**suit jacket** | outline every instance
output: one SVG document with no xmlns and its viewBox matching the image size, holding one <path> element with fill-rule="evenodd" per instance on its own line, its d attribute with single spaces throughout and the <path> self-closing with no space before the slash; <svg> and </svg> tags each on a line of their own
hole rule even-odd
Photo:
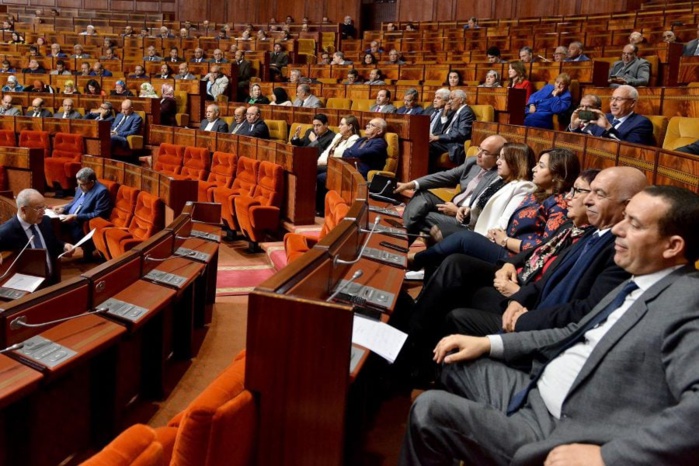
<svg viewBox="0 0 699 466">
<path fill-rule="evenodd" d="M 84 119 L 92 120 L 96 120 L 99 118 L 100 114 L 98 113 L 94 113 L 88 112 L 84 117 Z M 106 121 L 113 122 L 114 120 L 114 116 L 110 114 L 103 120 L 101 121 Z"/>
<path fill-rule="evenodd" d="M 328 130 L 314 141 L 310 140 L 309 136 L 313 131 L 313 129 L 308 129 L 305 134 L 302 138 L 297 138 L 295 137 L 291 139 L 291 144 L 296 146 L 311 147 L 316 147 L 319 149 L 319 153 L 323 153 L 331 144 L 336 134 L 332 130 Z"/>
<path fill-rule="evenodd" d="M 574 59 L 567 58 L 563 61 L 568 62 L 573 62 L 590 61 L 590 58 L 584 54 L 581 54 L 581 55 Z"/>
<path fill-rule="evenodd" d="M 423 114 L 423 109 L 421 106 L 417 106 L 412 108 L 411 115 L 419 115 Z M 399 108 L 398 108 L 396 112 L 398 114 L 406 114 L 408 110 L 408 108 L 404 106 Z"/>
<path fill-rule="evenodd" d="M 174 76 L 175 79 L 184 80 L 192 80 L 196 79 L 196 76 L 189 72 L 185 74 L 178 74 Z"/>
<path fill-rule="evenodd" d="M 683 47 L 683 55 L 686 56 L 694 56 L 696 52 L 697 48 L 699 44 L 699 39 L 693 39 L 685 44 Z"/>
<path fill-rule="evenodd" d="M 451 118 L 448 124 L 445 124 L 444 131 L 440 137 L 439 142 L 447 144 L 458 144 L 462 146 L 465 141 L 471 138 L 471 133 L 473 121 L 475 121 L 475 115 L 469 106 L 465 105 L 458 113 L 454 112 L 454 114 Z"/>
<path fill-rule="evenodd" d="M 301 106 L 309 108 L 321 108 L 322 106 L 321 102 L 316 96 L 311 94 L 308 98 L 304 101 L 298 98 L 294 99 L 293 104 L 294 107 L 301 107 Z"/>
<path fill-rule="evenodd" d="M 278 53 L 270 52 L 270 66 L 273 67 L 280 68 L 288 65 L 289 61 L 289 57 L 287 53 L 283 52 Z"/>
<path fill-rule="evenodd" d="M 203 79 L 206 83 L 207 89 L 207 93 L 210 93 L 211 96 L 215 98 L 222 94 L 225 94 L 228 88 L 229 80 L 227 76 L 222 76 L 216 79 L 212 84 L 210 90 L 208 87 L 209 77 L 208 73 Z"/>
<path fill-rule="evenodd" d="M 230 128 L 230 132 L 233 134 L 239 134 L 243 135 L 247 133 L 249 133 L 247 121 L 244 120 L 244 121 L 239 124 L 233 123 Z"/>
<path fill-rule="evenodd" d="M 268 127 L 264 121 L 260 119 L 252 125 L 252 130 L 250 124 L 248 123 L 243 132 L 239 132 L 238 134 L 264 139 L 270 139 L 270 135 Z"/>
<path fill-rule="evenodd" d="M 83 222 L 99 216 L 99 217 L 108 218 L 111 210 L 111 203 L 108 190 L 102 183 L 96 182 L 92 189 L 86 193 L 82 202 L 82 206 L 77 213 L 77 220 Z M 72 201 L 64 207 L 64 214 L 68 213 L 75 203 L 79 203 L 82 193 L 81 189 L 77 187 Z"/>
<path fill-rule="evenodd" d="M 650 75 L 650 64 L 647 60 L 637 57 L 629 63 L 625 65 L 621 60 L 614 63 L 610 69 L 609 73 L 609 77 L 615 76 L 620 77 L 625 79 L 627 84 L 635 87 L 640 86 L 648 86 Z"/>
<path fill-rule="evenodd" d="M 144 56 L 143 61 L 160 62 L 164 59 L 163 58 L 159 56 L 156 55 L 156 56 L 149 57 L 151 56 Z"/>
<path fill-rule="evenodd" d="M 172 126 L 176 125 L 176 121 L 177 107 L 176 99 L 171 97 L 163 97 L 160 102 L 160 124 L 163 125 Z"/>
<path fill-rule="evenodd" d="M 75 110 L 71 110 L 68 114 L 67 118 L 70 119 L 82 119 L 83 117 L 79 112 Z M 62 110 L 61 112 L 57 112 L 53 115 L 55 119 L 56 118 L 64 118 L 64 113 Z"/>
<path fill-rule="evenodd" d="M 228 132 L 228 126 L 226 122 L 219 118 L 214 122 L 214 125 L 211 131 L 216 132 L 224 133 Z M 208 126 L 209 122 L 207 119 L 201 121 L 200 129 L 203 130 Z"/>
<path fill-rule="evenodd" d="M 57 258 L 63 251 L 65 243 L 55 236 L 50 217 L 44 216 L 41 222 L 37 225 L 44 239 L 52 264 L 53 275 L 48 278 L 48 284 L 54 283 L 60 280 L 60 270 L 57 263 Z M 19 252 L 29 240 L 16 214 L 10 219 L 0 226 L 0 250 Z"/>
<path fill-rule="evenodd" d="M 54 116 L 53 115 L 50 111 L 46 109 L 42 109 L 40 112 L 39 117 L 46 118 L 46 117 L 50 118 Z M 34 110 L 28 110 L 25 115 L 26 116 L 33 116 L 34 112 Z"/>
<path fill-rule="evenodd" d="M 18 108 L 12 107 L 6 111 L 3 115 L 8 116 L 21 116 L 21 112 Z"/>
<path fill-rule="evenodd" d="M 699 374 L 699 367 L 694 356 L 699 353 L 699 301 L 699 273 L 690 264 L 666 276 L 643 293 L 597 344 L 565 398 L 562 407 L 562 420 L 544 440 L 524 445 L 516 453 L 511 464 L 520 465 L 541 464 L 548 453 L 557 445 L 579 442 L 601 445 L 604 464 L 657 464 L 694 465 L 699 451 L 693 427 L 699 417 L 699 398 L 695 390 Z M 562 329 L 503 334 L 504 360 L 509 361 L 540 354 L 543 348 L 561 341 L 610 303 L 623 285 L 610 292 L 580 323 L 573 323 Z M 535 361 L 531 372 L 538 371 L 541 363 Z"/>
<path fill-rule="evenodd" d="M 102 72 L 101 76 L 104 77 L 111 77 L 113 76 L 112 72 L 107 69 L 103 69 Z M 94 71 L 90 71 L 89 76 L 98 76 L 98 74 Z"/>
<path fill-rule="evenodd" d="M 381 113 L 396 113 L 397 110 L 395 106 L 391 104 L 385 104 L 387 105 L 383 105 L 383 107 L 381 111 Z M 370 109 L 371 112 L 379 112 L 379 106 L 377 105 L 373 105 Z"/>
<path fill-rule="evenodd" d="M 238 64 L 238 81 L 239 87 L 242 82 L 246 86 L 252 76 L 253 75 L 252 71 L 252 67 L 250 61 L 245 60 L 241 60 Z"/>
<path fill-rule="evenodd" d="M 481 169 L 476 163 L 476 157 L 469 157 L 465 162 L 457 167 L 446 171 L 438 172 L 421 177 L 416 180 L 421 190 L 425 190 L 446 187 L 451 188 L 458 184 L 460 186 L 461 192 L 465 191 L 471 180 L 477 176 Z M 485 174 L 477 186 L 471 197 L 472 203 L 482 192 L 497 176 L 497 167 L 495 166 Z"/>
<path fill-rule="evenodd" d="M 383 170 L 387 156 L 387 143 L 383 137 L 379 137 L 369 139 L 363 138 L 358 139 L 352 146 L 344 151 L 341 158 L 354 158 L 358 159 L 357 169 L 366 180 L 369 170 Z"/>
<path fill-rule="evenodd" d="M 633 112 L 617 129 L 613 128 L 607 131 L 596 125 L 589 125 L 587 129 L 595 136 L 615 139 L 640 144 L 648 145 L 652 146 L 655 145 L 655 139 L 653 133 L 653 126 L 650 120 L 643 116 Z M 613 117 L 610 113 L 605 116 L 610 123 L 613 121 Z M 581 129 L 577 129 L 572 132 L 583 132 Z"/>
<path fill-rule="evenodd" d="M 124 124 L 120 124 L 124 117 L 124 113 L 119 113 L 115 118 L 111 126 L 111 131 L 118 127 L 117 131 L 117 135 L 125 138 L 125 137 L 136 134 L 139 134 L 142 123 L 142 118 L 136 113 L 132 113 Z"/>
<path fill-rule="evenodd" d="M 605 296 L 620 283 L 629 278 L 629 274 L 614 263 L 614 236 L 609 231 L 599 240 L 605 242 L 592 261 L 579 278 L 571 297 L 570 301 L 552 307 L 542 308 L 537 307 L 541 301 L 542 292 L 560 264 L 571 254 L 575 254 L 585 246 L 585 241 L 580 241 L 560 254 L 547 269 L 541 279 L 523 286 L 518 291 L 503 302 L 503 309 L 508 302 L 514 300 L 530 310 L 518 318 L 516 325 L 516 331 L 532 330 L 563 327 L 572 322 L 580 321 Z M 586 234 L 592 234 L 597 229 L 593 229 Z"/>
</svg>

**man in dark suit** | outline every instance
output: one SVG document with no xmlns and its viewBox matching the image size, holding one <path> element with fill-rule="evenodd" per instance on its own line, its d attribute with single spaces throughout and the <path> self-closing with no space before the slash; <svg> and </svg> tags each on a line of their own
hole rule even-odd
<svg viewBox="0 0 699 466">
<path fill-rule="evenodd" d="M 66 98 L 63 102 L 63 111 L 55 113 L 54 116 L 55 118 L 72 119 L 82 119 L 83 117 L 78 111 L 73 108 L 74 103 L 72 99 Z"/>
<path fill-rule="evenodd" d="M 142 119 L 139 114 L 134 113 L 131 100 L 127 99 L 121 103 L 121 113 L 118 114 L 112 123 L 111 128 L 111 141 L 112 147 L 119 147 L 123 149 L 128 149 L 128 143 L 126 138 L 131 135 L 139 134 L 142 123 Z"/>
<path fill-rule="evenodd" d="M 247 126 L 242 134 L 242 135 L 264 139 L 270 139 L 269 129 L 265 122 L 262 120 L 259 107 L 255 106 L 247 107 L 246 118 Z"/>
<path fill-rule="evenodd" d="M 403 101 L 404 105 L 397 110 L 396 114 L 405 114 L 418 115 L 422 114 L 423 109 L 419 104 L 419 95 L 417 90 L 411 88 L 405 91 Z"/>
<path fill-rule="evenodd" d="M 282 68 L 288 66 L 289 60 L 288 54 L 282 50 L 281 44 L 275 42 L 273 52 L 270 53 L 270 77 L 271 81 L 282 81 Z"/>
<path fill-rule="evenodd" d="M 588 61 L 591 59 L 583 53 L 583 46 L 582 42 L 574 41 L 569 44 L 568 49 L 567 58 L 563 61 L 569 62 L 573 62 Z"/>
<path fill-rule="evenodd" d="M 449 221 L 457 223 L 456 216 L 460 206 L 471 206 L 488 185 L 497 177 L 496 161 L 502 147 L 507 142 L 502 136 L 494 135 L 488 137 L 481 142 L 477 157 L 471 157 L 459 166 L 450 170 L 431 174 L 406 183 L 398 183 L 395 192 L 399 193 L 410 189 L 417 191 L 404 210 L 403 219 L 408 233 L 415 235 L 422 231 L 426 233 L 434 225 L 441 221 Z M 458 184 L 461 192 L 453 197 L 450 202 L 446 202 L 428 190 L 436 188 L 452 188 Z M 464 219 L 468 221 L 469 215 Z"/>
<path fill-rule="evenodd" d="M 235 62 L 238 67 L 238 100 L 242 102 L 247 94 L 250 84 L 250 80 L 253 75 L 253 71 L 251 62 L 245 59 L 243 50 L 239 50 L 235 52 Z"/>
<path fill-rule="evenodd" d="M 694 357 L 699 349 L 699 274 L 692 265 L 699 257 L 699 196 L 684 189 L 670 186 L 652 186 L 635 195 L 627 205 L 624 219 L 614 226 L 616 263 L 634 277 L 608 294 L 584 319 L 559 329 L 473 337 L 452 335 L 441 340 L 435 349 L 435 362 L 445 363 L 441 378 L 446 391 L 431 390 L 419 397 L 412 407 L 399 465 L 448 464 L 455 458 L 470 464 L 655 464 L 692 465 L 699 453 L 694 427 L 699 411 L 699 401 L 696 390 L 699 368 Z M 531 363 L 531 372 L 510 367 L 509 363 Z"/>
<path fill-rule="evenodd" d="M 91 110 L 85 115 L 84 119 L 94 120 L 101 121 L 108 121 L 112 122 L 114 120 L 113 109 L 111 102 L 105 101 L 100 104 L 100 107 Z"/>
<path fill-rule="evenodd" d="M 96 173 L 90 167 L 84 167 L 76 173 L 77 187 L 72 201 L 63 207 L 54 207 L 54 212 L 60 215 L 60 220 L 68 231 L 73 242 L 79 242 L 84 237 L 84 223 L 96 217 L 108 218 L 112 207 L 109 193 L 106 187 L 97 181 Z M 82 245 L 84 261 L 92 260 L 95 247 L 90 239 Z"/>
<path fill-rule="evenodd" d="M 30 110 L 28 109 L 25 116 L 48 118 L 53 117 L 53 114 L 47 109 L 43 108 L 44 102 L 45 101 L 41 98 L 36 97 L 32 102 L 32 109 Z"/>
<path fill-rule="evenodd" d="M 649 119 L 634 112 L 638 96 L 638 91 L 630 85 L 622 85 L 614 90 L 610 103 L 610 113 L 605 115 L 600 109 L 588 109 L 596 115 L 597 119 L 591 121 L 586 125 L 579 117 L 580 107 L 572 113 L 570 126 L 573 132 L 584 132 L 596 136 L 651 146 L 655 145 L 655 139 L 653 133 L 653 125 Z"/>
<path fill-rule="evenodd" d="M 228 132 L 228 127 L 227 123 L 223 120 L 219 118 L 220 112 L 218 105 L 210 104 L 206 110 L 206 119 L 202 120 L 200 127 L 200 130 L 217 132 L 224 133 Z"/>
<path fill-rule="evenodd" d="M 472 125 L 475 120 L 475 116 L 473 112 L 466 102 L 466 94 L 463 90 L 457 89 L 450 92 L 449 100 L 444 109 L 444 113 L 454 112 L 450 117 L 442 115 L 441 122 L 444 129 L 441 134 L 430 134 L 430 161 L 433 166 L 439 158 L 443 152 L 448 152 L 450 160 L 457 164 L 462 163 L 465 157 L 464 147 L 464 142 L 471 138 Z"/>
<path fill-rule="evenodd" d="M 314 147 L 318 149 L 318 154 L 322 154 L 330 145 L 335 137 L 335 133 L 328 128 L 328 117 L 324 114 L 316 114 L 313 118 L 312 123 L 313 127 L 307 130 L 304 136 L 301 139 L 300 134 L 301 126 L 298 126 L 294 135 L 291 140 L 291 144 L 297 146 L 310 147 Z"/>
<path fill-rule="evenodd" d="M 381 118 L 374 118 L 366 125 L 365 136 L 359 139 L 350 147 L 343 152 L 342 158 L 352 158 L 357 159 L 357 169 L 366 180 L 369 170 L 381 170 L 384 168 L 387 156 L 387 143 L 384 137 L 386 131 L 387 125 L 386 121 Z"/>
<path fill-rule="evenodd" d="M 697 26 L 697 38 L 694 39 L 686 43 L 683 47 L 683 56 L 693 56 L 697 55 L 698 51 L 699 41 L 699 26 Z"/>
<path fill-rule="evenodd" d="M 30 248 L 38 249 L 42 248 L 47 250 L 47 265 L 49 280 L 49 284 L 60 281 L 60 271 L 56 265 L 56 260 L 60 254 L 65 252 L 67 256 L 72 255 L 73 245 L 60 240 L 55 235 L 49 217 L 44 216 L 46 208 L 44 197 L 37 191 L 33 189 L 24 189 L 16 196 L 17 214 L 0 226 L 0 250 L 11 251 L 20 251 L 31 238 Z"/>
</svg>

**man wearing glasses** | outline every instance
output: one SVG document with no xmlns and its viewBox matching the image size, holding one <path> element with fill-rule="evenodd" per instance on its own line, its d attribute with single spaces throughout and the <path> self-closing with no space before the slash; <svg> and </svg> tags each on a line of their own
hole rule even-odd
<svg viewBox="0 0 699 466">
<path fill-rule="evenodd" d="M 54 235 L 50 218 L 44 216 L 46 206 L 44 197 L 37 191 L 33 189 L 24 189 L 15 197 L 18 210 L 16 215 L 0 226 L 0 250 L 11 251 L 19 251 L 30 241 L 30 248 L 47 249 L 47 269 L 50 277 L 46 284 L 55 283 L 60 280 L 60 271 L 55 262 L 61 253 L 66 253 L 66 256 L 71 256 L 73 252 L 73 245 L 62 241 Z"/>
<path fill-rule="evenodd" d="M 610 113 L 605 115 L 600 109 L 589 109 L 592 114 L 580 114 L 583 109 L 579 108 L 572 113 L 570 128 L 572 132 L 584 132 L 595 136 L 651 146 L 655 145 L 655 139 L 653 133 L 653 125 L 648 118 L 634 112 L 639 93 L 634 87 L 627 85 L 621 85 L 614 91 L 610 100 Z"/>
<path fill-rule="evenodd" d="M 90 119 L 100 121 L 110 121 L 110 122 L 114 120 L 113 109 L 113 105 L 109 102 L 103 102 L 98 108 L 90 110 L 85 116 L 84 119 Z"/>
<path fill-rule="evenodd" d="M 428 233 L 431 227 L 441 222 L 458 223 L 456 216 L 459 206 L 472 206 L 488 185 L 497 178 L 496 160 L 503 146 L 507 141 L 502 136 L 494 135 L 488 137 L 481 142 L 477 156 L 467 158 L 463 164 L 450 170 L 431 174 L 405 183 L 398 183 L 395 192 L 400 193 L 407 190 L 412 190 L 416 191 L 411 200 L 406 207 L 403 215 L 404 223 L 408 233 L 416 235 L 421 232 Z M 428 190 L 438 188 L 453 188 L 457 183 L 460 187 L 460 192 L 452 198 L 451 202 L 446 202 Z M 469 221 L 467 216 L 465 223 Z"/>
<path fill-rule="evenodd" d="M 650 75 L 650 65 L 648 61 L 637 56 L 638 48 L 635 44 L 628 44 L 623 49 L 621 60 L 614 63 L 610 69 L 608 82 L 612 88 L 626 84 L 637 87 L 640 86 L 648 86 Z"/>
</svg>

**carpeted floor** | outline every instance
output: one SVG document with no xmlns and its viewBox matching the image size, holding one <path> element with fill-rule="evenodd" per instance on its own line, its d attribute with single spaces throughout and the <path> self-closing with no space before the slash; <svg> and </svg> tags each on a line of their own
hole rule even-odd
<svg viewBox="0 0 699 466">
<path fill-rule="evenodd" d="M 216 297 L 235 296 L 246 295 L 262 282 L 273 275 L 275 271 L 272 265 L 265 262 L 257 265 L 227 266 L 220 266 L 218 270 L 216 292 Z"/>
</svg>

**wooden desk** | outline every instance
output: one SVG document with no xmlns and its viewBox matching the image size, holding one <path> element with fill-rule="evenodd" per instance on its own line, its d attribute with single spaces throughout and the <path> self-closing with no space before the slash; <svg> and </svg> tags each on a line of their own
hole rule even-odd
<svg viewBox="0 0 699 466">
<path fill-rule="evenodd" d="M 43 161 L 44 155 L 42 149 L 34 149 L 18 147 L 0 147 L 0 165 L 4 166 L 7 174 L 8 185 L 8 189 L 15 193 L 19 193 L 22 189 L 29 188 L 33 188 L 43 193 L 45 189 L 45 182 Z"/>
</svg>

